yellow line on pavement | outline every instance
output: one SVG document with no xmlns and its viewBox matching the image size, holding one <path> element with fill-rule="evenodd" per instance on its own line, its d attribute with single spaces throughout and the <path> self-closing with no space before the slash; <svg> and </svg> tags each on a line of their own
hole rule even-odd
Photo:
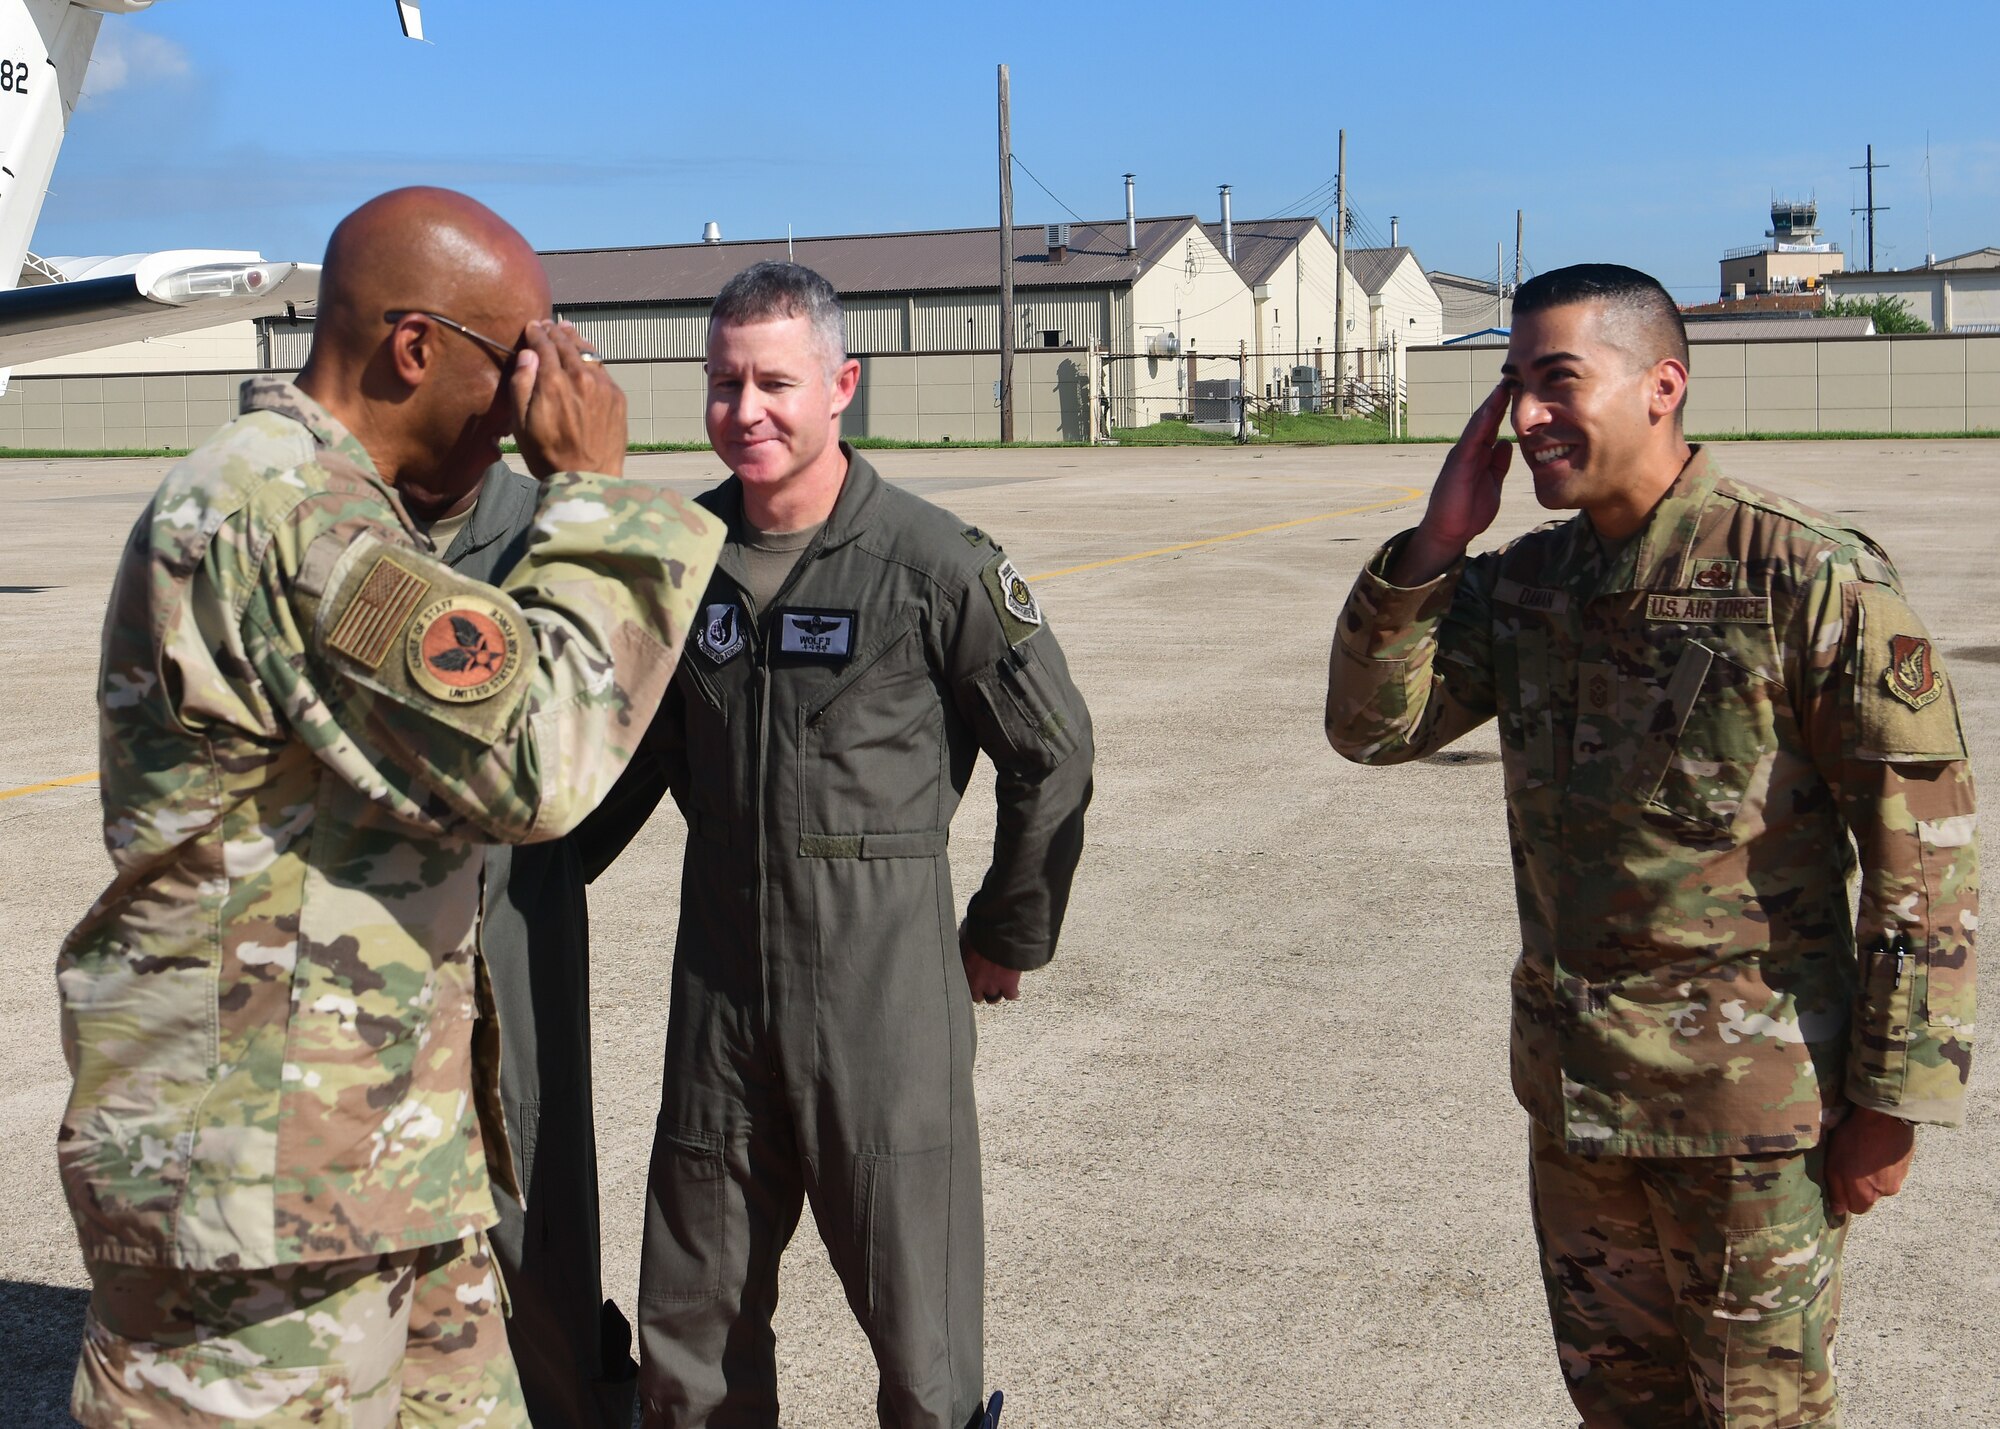
<svg viewBox="0 0 2000 1429">
<path fill-rule="evenodd" d="M 1044 581 L 1064 576 L 1131 563 L 1155 557 L 1200 549 L 1337 518 L 1385 509 L 1422 496 L 1422 489 L 1409 487 L 1391 487 L 1402 494 L 1391 499 L 1260 526 L 1204 539 L 1161 547 L 1128 555 L 1064 568 L 1036 575 L 1032 579 Z M 0 801 L 60 788 L 94 782 L 98 776 L 94 773 L 87 773 L 0 791 Z"/>
<path fill-rule="evenodd" d="M 1346 516 L 1386 509 L 1420 497 L 1425 493 L 1417 487 L 1394 487 L 1403 494 L 1392 499 L 1265 525 L 1204 539 L 1161 547 L 1137 553 L 1064 568 L 1035 575 L 1032 579 L 1044 581 L 1064 576 L 1111 567 L 1160 556 L 1194 550 Z"/>
<path fill-rule="evenodd" d="M 0 791 L 0 801 L 62 787 L 71 786 L 94 782 L 98 777 L 96 773 L 92 772 Z"/>
</svg>

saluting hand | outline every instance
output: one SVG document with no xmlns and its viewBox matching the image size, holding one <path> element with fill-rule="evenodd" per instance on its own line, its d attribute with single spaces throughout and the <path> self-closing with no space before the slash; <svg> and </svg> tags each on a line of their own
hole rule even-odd
<svg viewBox="0 0 2000 1429">
<path fill-rule="evenodd" d="M 571 325 L 543 320 L 529 324 L 510 381 L 517 418 L 514 431 L 520 451 L 533 476 L 543 480 L 559 471 L 588 471 L 613 476 L 621 475 L 627 446 L 626 399 L 622 390 Z"/>
<path fill-rule="evenodd" d="M 1406 587 L 1425 584 L 1443 573 L 1464 554 L 1471 541 L 1488 529 L 1498 515 L 1503 480 L 1511 461 L 1513 445 L 1499 438 L 1500 423 L 1513 394 L 1512 382 L 1502 381 L 1472 414 L 1460 438 L 1446 458 L 1422 522 L 1404 546 L 1387 577 L 1393 584 Z"/>
</svg>

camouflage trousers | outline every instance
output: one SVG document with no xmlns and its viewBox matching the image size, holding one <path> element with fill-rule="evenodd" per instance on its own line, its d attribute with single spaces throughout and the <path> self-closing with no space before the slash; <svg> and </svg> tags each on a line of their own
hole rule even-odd
<svg viewBox="0 0 2000 1429">
<path fill-rule="evenodd" d="M 290 1265 L 248 1272 L 196 1272 L 96 1263 L 84 1342 L 73 1390 L 71 1412 L 84 1426 L 177 1426 L 350 1429 L 445 1425 L 476 1429 L 525 1429 L 528 1424 L 502 1320 L 501 1289 L 482 1233 L 465 1239 L 364 1259 Z"/>
<path fill-rule="evenodd" d="M 1824 1198 L 1822 1150 L 1745 1157 L 1638 1158 L 1570 1152 L 1558 1138 L 1536 1125 L 1531 1138 L 1531 1190 L 1544 1282 L 1567 1388 L 1588 1429 L 1786 1429 L 1839 1425 L 1833 1344 L 1840 1304 L 1840 1258 L 1846 1225 L 1831 1225 Z"/>
</svg>

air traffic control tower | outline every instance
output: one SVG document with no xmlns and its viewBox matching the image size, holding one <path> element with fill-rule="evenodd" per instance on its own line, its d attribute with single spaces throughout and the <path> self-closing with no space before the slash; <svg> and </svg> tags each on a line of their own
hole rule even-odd
<svg viewBox="0 0 2000 1429">
<path fill-rule="evenodd" d="M 1826 274 L 1844 271 L 1844 256 L 1838 244 L 1821 241 L 1815 200 L 1772 202 L 1770 227 L 1765 243 L 1730 249 L 1721 258 L 1721 298 L 1725 300 L 1753 295 L 1819 293 Z"/>
</svg>

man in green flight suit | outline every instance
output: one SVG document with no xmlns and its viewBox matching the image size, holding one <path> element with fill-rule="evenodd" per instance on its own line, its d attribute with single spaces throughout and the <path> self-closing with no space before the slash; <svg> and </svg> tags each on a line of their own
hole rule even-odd
<svg viewBox="0 0 2000 1429">
<path fill-rule="evenodd" d="M 1490 718 L 1498 721 L 1523 940 L 1513 980 L 1513 1088 L 1531 1117 L 1531 1193 L 1547 1295 L 1568 1390 L 1590 1429 L 1777 1429 L 1839 1422 L 1832 1351 L 1846 1222 L 1903 1185 L 1918 1123 L 1957 1124 L 1971 1057 L 1976 876 L 1973 789 L 1951 684 L 1886 555 L 1860 531 L 1729 477 L 1681 432 L 1690 357 L 1679 312 L 1657 282 L 1626 267 L 1586 264 L 1537 276 L 1518 292 L 1503 382 L 1477 411 L 1445 463 L 1420 526 L 1388 543 L 1364 568 L 1339 618 L 1325 715 L 1329 739 L 1348 758 L 1381 765 L 1425 757 Z M 1512 449 L 1497 433 L 1508 406 L 1541 505 L 1582 513 L 1468 560 L 1467 546 L 1494 522 Z"/>
<path fill-rule="evenodd" d="M 639 1303 L 644 1417 L 652 1429 L 774 1429 L 778 1422 L 772 1319 L 781 1257 L 806 1200 L 879 1366 L 878 1421 L 895 1429 L 963 1429 L 981 1417 L 983 1245 L 972 1004 L 1016 998 L 1021 974 L 1052 958 L 1082 843 L 1092 764 L 1091 723 L 1040 605 L 1013 563 L 986 534 L 889 485 L 837 436 L 858 379 L 833 288 L 809 269 L 773 262 L 754 266 L 725 284 L 712 310 L 707 353 L 709 438 L 734 475 L 700 500 L 730 531 L 689 650 L 647 743 L 689 826 L 660 1113 L 651 1168 Z M 992 864 L 959 929 L 945 850 L 950 819 L 982 750 L 996 765 L 998 818 Z"/>
<path fill-rule="evenodd" d="M 373 199 L 337 226 L 327 252 L 313 353 L 295 385 L 273 377 L 246 383 L 242 415 L 170 471 L 127 542 L 106 620 L 100 688 L 102 802 L 114 880 L 66 941 L 58 963 L 64 1045 L 74 1078 L 57 1157 L 93 1286 L 72 1410 L 85 1425 L 525 1424 L 485 1233 L 496 1218 L 488 1177 L 517 1192 L 497 1096 L 492 995 L 477 943 L 482 845 L 558 838 L 591 811 L 627 764 L 665 691 L 722 534 L 716 521 L 653 487 L 623 481 L 624 397 L 572 331 L 549 322 L 548 280 L 526 240 L 477 202 L 439 189 L 404 189 Z M 448 509 L 481 477 L 510 428 L 542 486 L 528 547 L 497 588 L 436 561 L 416 522 Z"/>
<path fill-rule="evenodd" d="M 492 1250 L 512 1297 L 507 1333 L 530 1420 L 542 1429 L 628 1429 L 634 1410 L 637 1371 L 629 1322 L 602 1290 L 599 1195 L 591 1068 L 589 927 L 586 886 L 617 857 L 637 825 L 620 811 L 628 794 L 650 786 L 642 771 L 630 768 L 577 830 L 559 840 L 487 848 L 480 923 L 481 953 L 491 972 L 500 1032 L 499 1090 L 524 1199 L 495 1186 L 499 1221 L 490 1234 Z M 496 461 L 478 486 L 433 521 L 418 520 L 444 563 L 475 580 L 498 585 L 527 552 L 540 504 L 541 482 Z"/>
</svg>

